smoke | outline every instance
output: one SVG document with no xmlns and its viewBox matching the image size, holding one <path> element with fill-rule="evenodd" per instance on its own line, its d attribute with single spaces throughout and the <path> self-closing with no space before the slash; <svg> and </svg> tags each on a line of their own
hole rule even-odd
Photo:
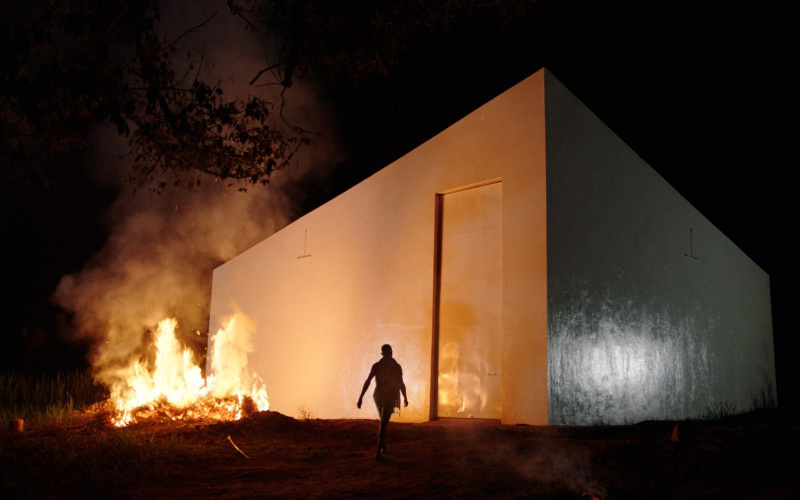
<svg viewBox="0 0 800 500">
<path fill-rule="evenodd" d="M 63 277 L 53 295 L 54 302 L 72 315 L 73 335 L 93 341 L 90 360 L 101 382 L 105 373 L 145 353 L 149 332 L 165 317 L 177 318 L 183 342 L 198 352 L 203 352 L 207 332 L 212 270 L 287 224 L 297 209 L 297 203 L 284 194 L 283 188 L 304 175 L 324 175 L 330 164 L 343 158 L 336 145 L 330 113 L 311 88 L 296 86 L 287 93 L 288 100 L 284 115 L 292 124 L 323 133 L 326 137 L 298 154 L 298 166 L 275 173 L 269 186 L 250 186 L 245 194 L 206 177 L 194 193 L 179 187 L 157 195 L 141 189 L 136 195 L 125 189 L 103 219 L 109 229 L 110 236 L 102 249 L 88 261 L 80 271 Z M 172 2 L 162 14 L 162 26 L 168 39 L 207 18 L 216 10 L 218 15 L 198 33 L 186 37 L 176 57 L 185 55 L 187 47 L 206 52 L 206 78 L 221 81 L 227 95 L 241 97 L 249 93 L 265 97 L 247 83 L 264 65 L 264 47 L 258 36 L 244 30 L 243 21 L 229 14 L 224 2 L 189 2 Z M 119 157 L 126 152 L 125 141 L 110 130 L 99 130 L 94 138 L 90 168 L 97 181 L 118 184 L 125 178 L 126 160 Z"/>
<path fill-rule="evenodd" d="M 217 186 L 195 193 L 175 191 L 159 198 L 149 194 L 120 196 L 108 218 L 112 225 L 111 234 L 104 247 L 79 272 L 62 278 L 54 295 L 56 303 L 73 314 L 73 322 L 79 334 L 95 340 L 92 364 L 100 368 L 128 359 L 141 345 L 145 328 L 150 328 L 166 316 L 177 317 L 181 326 L 205 332 L 207 322 L 211 269 L 236 255 L 285 224 L 286 202 L 276 193 L 269 190 L 255 190 L 249 194 L 227 192 Z"/>
<path fill-rule="evenodd" d="M 523 477 L 537 483 L 559 489 L 564 489 L 577 494 L 589 493 L 605 496 L 605 488 L 592 478 L 592 463 L 589 451 L 577 446 L 563 446 L 557 448 L 551 443 L 531 446 L 530 449 L 496 449 L 498 461 L 505 463 Z"/>
<path fill-rule="evenodd" d="M 468 450 L 468 461 L 491 464 L 536 484 L 555 494 L 566 492 L 581 496 L 591 494 L 604 498 L 607 492 L 605 487 L 596 480 L 593 471 L 593 459 L 590 449 L 580 443 L 558 440 L 550 436 L 544 436 L 536 432 L 530 432 L 531 427 L 524 427 L 519 431 L 509 429 L 501 431 L 506 438 L 509 432 L 514 434 L 512 442 L 498 437 L 496 428 L 468 420 L 456 420 L 442 428 L 448 439 L 459 443 L 456 447 L 462 447 Z"/>
</svg>

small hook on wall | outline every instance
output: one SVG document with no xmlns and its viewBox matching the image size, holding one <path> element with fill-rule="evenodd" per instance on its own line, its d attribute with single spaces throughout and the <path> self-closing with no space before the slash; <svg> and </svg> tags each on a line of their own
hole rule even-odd
<svg viewBox="0 0 800 500">
<path fill-rule="evenodd" d="M 309 257 L 311 257 L 311 255 L 306 253 L 307 239 L 307 230 L 308 229 L 304 230 L 304 247 L 303 254 L 297 257 L 297 259 L 301 259 Z"/>
</svg>

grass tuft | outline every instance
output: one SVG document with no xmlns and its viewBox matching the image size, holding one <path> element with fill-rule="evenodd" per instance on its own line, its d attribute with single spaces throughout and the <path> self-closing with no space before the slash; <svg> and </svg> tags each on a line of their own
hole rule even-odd
<svg viewBox="0 0 800 500">
<path fill-rule="evenodd" d="M 727 402 L 723 402 L 717 403 L 710 404 L 700 416 L 700 420 L 709 421 L 722 419 L 739 413 L 735 405 Z"/>
<path fill-rule="evenodd" d="M 108 397 L 106 390 L 96 384 L 88 372 L 66 372 L 52 376 L 42 375 L 0 374 L 0 422 L 4 425 L 11 419 L 24 418 L 26 429 L 48 423 L 64 422 L 69 419 L 72 413 Z"/>
</svg>

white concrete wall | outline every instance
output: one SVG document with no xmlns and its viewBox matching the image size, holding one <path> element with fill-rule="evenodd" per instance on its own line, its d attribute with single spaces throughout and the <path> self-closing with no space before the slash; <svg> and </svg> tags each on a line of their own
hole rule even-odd
<svg viewBox="0 0 800 500">
<path fill-rule="evenodd" d="M 361 412 L 354 407 L 362 384 L 383 343 L 392 343 L 396 360 L 403 366 L 410 404 L 401 414 L 400 421 L 428 420 L 431 373 L 435 194 L 481 181 L 503 177 L 503 422 L 547 424 L 547 391 L 544 73 L 540 71 L 345 193 L 303 217 L 214 271 L 209 331 L 214 332 L 228 315 L 239 310 L 257 321 L 256 349 L 249 362 L 266 382 L 272 409 L 296 417 L 302 408 L 321 418 L 375 418 L 369 395 Z M 301 259 L 306 231 L 308 258 Z"/>
<path fill-rule="evenodd" d="M 741 410 L 750 409 L 758 397 L 775 402 L 775 375 L 770 302 L 769 277 L 554 78 L 549 72 L 546 77 L 547 152 L 550 423 L 557 424 L 625 423 L 644 420 L 695 417 L 717 404 L 731 404 Z M 689 228 L 694 235 L 694 259 L 684 254 L 690 253 Z"/>
</svg>

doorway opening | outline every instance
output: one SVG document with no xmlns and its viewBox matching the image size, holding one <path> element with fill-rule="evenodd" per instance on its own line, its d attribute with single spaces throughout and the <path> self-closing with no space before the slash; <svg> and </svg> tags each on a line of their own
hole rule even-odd
<svg viewBox="0 0 800 500">
<path fill-rule="evenodd" d="M 431 393 L 431 420 L 439 417 L 500 419 L 502 415 L 501 377 L 502 341 L 502 179 L 493 180 L 452 190 L 436 195 L 436 214 L 434 270 L 433 342 Z"/>
</svg>

